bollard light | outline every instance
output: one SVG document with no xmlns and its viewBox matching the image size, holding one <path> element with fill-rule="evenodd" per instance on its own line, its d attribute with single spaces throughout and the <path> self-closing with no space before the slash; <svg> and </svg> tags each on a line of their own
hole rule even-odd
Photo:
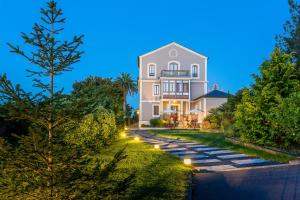
<svg viewBox="0 0 300 200">
<path fill-rule="evenodd" d="M 184 159 L 184 164 L 187 165 L 191 165 L 191 159 L 187 158 Z"/>
<path fill-rule="evenodd" d="M 126 127 L 123 129 L 126 131 L 129 129 Z"/>
<path fill-rule="evenodd" d="M 139 137 L 134 137 L 134 140 L 138 141 L 139 139 L 140 141 Z"/>
<path fill-rule="evenodd" d="M 155 149 L 159 149 L 161 147 L 157 144 L 155 144 L 154 147 Z"/>
</svg>

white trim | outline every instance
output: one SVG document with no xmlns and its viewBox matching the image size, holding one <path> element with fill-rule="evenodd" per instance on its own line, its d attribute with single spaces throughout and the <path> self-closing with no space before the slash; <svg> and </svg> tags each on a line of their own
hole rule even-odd
<svg viewBox="0 0 300 200">
<path fill-rule="evenodd" d="M 158 80 L 153 80 L 155 79 L 151 80 L 138 80 L 141 82 L 145 82 L 156 83 L 160 83 L 160 81 Z"/>
<path fill-rule="evenodd" d="M 148 63 L 147 66 L 147 78 L 149 78 L 156 79 L 157 75 L 157 68 L 156 63 Z M 154 67 L 155 71 L 154 76 L 149 76 L 149 69 L 150 65 L 154 65 Z"/>
<path fill-rule="evenodd" d="M 138 126 L 141 127 L 142 117 L 142 77 L 143 79 L 142 74 L 142 59 L 141 57 L 137 58 L 139 59 L 139 112 L 138 119 L 139 117 L 139 122 Z"/>
<path fill-rule="evenodd" d="M 207 103 L 206 105 L 207 101 L 206 103 L 206 98 L 203 99 L 204 115 L 206 118 L 207 114 Z"/>
<path fill-rule="evenodd" d="M 142 93 L 143 95 L 142 90 L 142 82 L 140 82 L 139 86 L 140 84 L 140 89 L 139 93 L 140 91 L 139 95 L 140 99 L 139 106 L 139 117 L 138 115 L 139 119 L 139 126 L 141 126 L 142 116 L 142 109 L 143 111 L 142 106 Z"/>
<path fill-rule="evenodd" d="M 160 89 L 160 84 L 154 83 L 152 85 L 153 88 L 152 89 L 153 94 L 152 92 L 153 96 L 160 96 L 160 92 L 161 94 Z M 159 89 L 158 90 L 158 94 L 155 94 L 155 86 L 158 85 Z"/>
<path fill-rule="evenodd" d="M 195 80 L 191 79 L 191 82 L 195 82 L 208 83 L 208 81 Z"/>
<path fill-rule="evenodd" d="M 200 75 L 200 65 L 196 63 L 192 63 L 190 67 L 191 72 L 190 70 L 191 74 L 191 79 L 199 79 Z M 197 67 L 197 72 L 198 70 L 197 74 L 197 77 L 193 77 L 193 73 L 192 69 L 195 64 Z"/>
<path fill-rule="evenodd" d="M 152 54 L 156 52 L 171 46 L 173 45 L 177 47 L 181 48 L 199 57 L 206 59 L 207 59 L 209 58 L 205 56 L 192 50 L 185 47 L 175 42 L 173 42 L 171 43 L 166 45 L 154 50 L 140 56 L 138 57 L 144 57 L 148 55 Z"/>
<path fill-rule="evenodd" d="M 154 106 L 158 106 L 158 113 L 160 110 L 160 105 L 158 104 L 152 104 L 152 117 L 160 117 L 160 113 L 157 114 L 159 115 L 154 115 Z"/>
<path fill-rule="evenodd" d="M 157 103 L 161 101 L 158 100 L 141 100 L 141 103 Z"/>
<path fill-rule="evenodd" d="M 188 102 L 191 100 L 187 99 L 173 99 L 167 98 L 169 99 L 161 99 L 161 101 L 169 101 L 167 100 L 176 101 L 183 101 Z"/>
<path fill-rule="evenodd" d="M 183 80 L 189 80 L 192 78 L 188 77 L 160 77 L 161 80 L 178 80 L 176 79 Z"/>
<path fill-rule="evenodd" d="M 207 58 L 205 61 L 205 81 L 207 81 Z"/>
<path fill-rule="evenodd" d="M 178 69 L 176 70 L 180 70 L 180 62 L 175 60 L 172 60 L 168 62 L 168 64 L 167 69 L 170 70 L 169 67 L 170 63 L 174 63 L 178 64 Z"/>
<path fill-rule="evenodd" d="M 191 100 L 191 85 L 190 80 L 188 81 L 189 85 L 189 100 Z"/>
</svg>

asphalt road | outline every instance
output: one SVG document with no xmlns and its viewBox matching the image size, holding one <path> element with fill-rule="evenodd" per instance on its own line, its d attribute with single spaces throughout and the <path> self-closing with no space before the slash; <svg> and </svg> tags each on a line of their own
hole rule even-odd
<svg viewBox="0 0 300 200">
<path fill-rule="evenodd" d="M 193 199 L 210 200 L 251 200 L 300 200 L 300 164 L 295 166 L 284 166 L 272 168 L 256 169 L 235 171 L 215 173 L 203 173 L 195 174 L 193 181 Z"/>
</svg>

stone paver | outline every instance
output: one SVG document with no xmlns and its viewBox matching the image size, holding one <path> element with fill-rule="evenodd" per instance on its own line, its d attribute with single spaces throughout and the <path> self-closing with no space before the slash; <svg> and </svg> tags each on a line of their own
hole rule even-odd
<svg viewBox="0 0 300 200">
<path fill-rule="evenodd" d="M 216 151 L 204 152 L 204 153 L 211 155 L 223 154 L 234 153 L 232 151 L 228 150 L 220 150 Z"/>
<path fill-rule="evenodd" d="M 230 155 L 223 155 L 217 156 L 218 158 L 223 159 L 228 159 L 237 158 L 241 158 L 250 157 L 244 154 L 232 154 Z"/>
<path fill-rule="evenodd" d="M 184 140 L 170 139 L 160 137 L 148 134 L 144 131 L 140 131 L 135 134 L 131 135 L 132 139 L 138 133 L 141 137 L 141 141 L 153 145 L 159 145 L 160 149 L 175 156 L 179 156 L 180 159 L 191 159 L 192 165 L 196 172 L 201 172 L 202 170 L 209 171 L 227 171 L 234 170 L 239 168 L 257 166 L 263 166 L 268 165 L 281 164 L 281 163 L 265 160 L 255 157 L 237 153 L 232 151 L 198 143 L 185 141 Z"/>
<path fill-rule="evenodd" d="M 262 159 L 247 159 L 245 160 L 231 160 L 231 162 L 232 162 L 239 165 L 251 164 L 255 164 L 260 163 L 270 162 L 270 161 Z"/>
</svg>

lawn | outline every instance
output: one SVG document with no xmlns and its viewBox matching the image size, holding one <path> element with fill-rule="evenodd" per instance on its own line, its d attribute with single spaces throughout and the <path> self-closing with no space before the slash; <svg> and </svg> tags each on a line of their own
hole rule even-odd
<svg viewBox="0 0 300 200">
<path fill-rule="evenodd" d="M 242 146 L 243 145 L 233 144 L 232 142 L 225 140 L 224 134 L 220 133 L 205 132 L 201 132 L 198 130 L 152 130 L 148 132 L 150 133 L 164 137 L 180 139 L 183 139 L 189 141 L 196 142 L 213 146 L 232 150 L 236 152 L 243 153 L 248 155 L 255 156 L 270 160 L 281 162 L 287 162 L 290 160 L 296 159 L 294 157 L 284 154 L 272 154 L 264 151 Z"/>
<path fill-rule="evenodd" d="M 166 199 L 164 200 L 184 199 L 188 188 L 188 176 L 190 169 L 184 166 L 182 162 L 179 158 L 169 155 L 158 149 L 154 149 L 153 146 L 145 144 L 143 142 L 125 138 L 118 140 L 115 144 L 109 147 L 103 154 L 105 159 L 111 159 L 117 151 L 127 145 L 125 153 L 129 156 L 119 164 L 117 172 L 113 174 L 115 178 L 122 177 L 132 172 L 136 172 L 136 179 L 126 193 L 126 199 Z"/>
</svg>

